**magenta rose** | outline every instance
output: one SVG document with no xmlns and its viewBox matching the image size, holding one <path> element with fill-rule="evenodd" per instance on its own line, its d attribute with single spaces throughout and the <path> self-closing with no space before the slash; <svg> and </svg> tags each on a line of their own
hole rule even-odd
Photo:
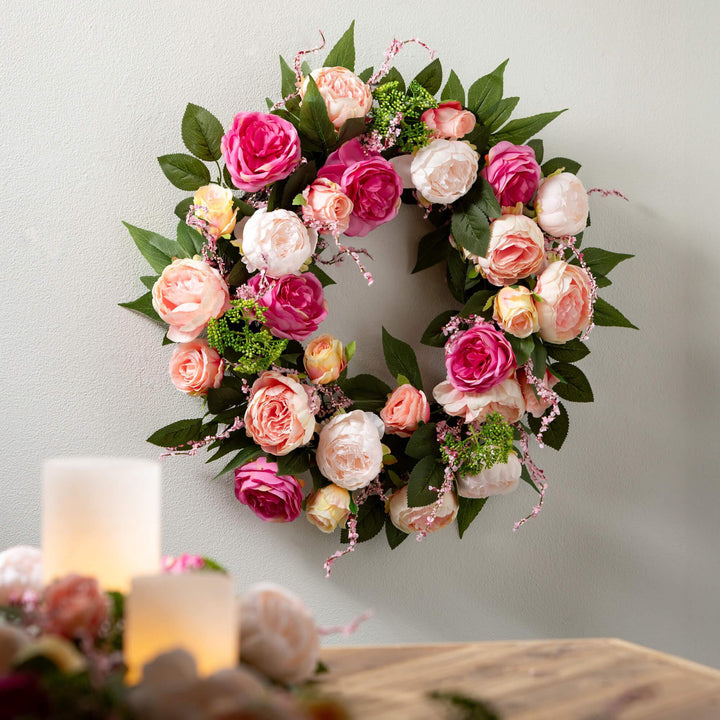
<svg viewBox="0 0 720 720">
<path fill-rule="evenodd" d="M 491 148 L 486 157 L 487 163 L 481 174 L 490 184 L 497 199 L 502 207 L 509 207 L 514 206 L 519 202 L 524 204 L 530 201 L 538 187 L 541 174 L 541 169 L 532 148 L 526 145 L 515 145 L 507 141 L 501 141 Z"/>
<path fill-rule="evenodd" d="M 455 388 L 464 392 L 484 392 L 507 379 L 513 372 L 516 366 L 514 353 L 510 344 L 503 334 L 490 323 L 482 322 L 455 336 L 445 347 L 445 358 L 448 380 Z"/>
<path fill-rule="evenodd" d="M 329 156 L 319 175 L 337 183 L 354 204 L 348 228 L 344 233 L 349 236 L 364 236 L 380 225 L 394 218 L 398 211 L 403 186 L 402 181 L 392 164 L 379 155 L 365 151 L 356 137 L 343 145 Z"/>
<path fill-rule="evenodd" d="M 248 463 L 235 470 L 235 494 L 239 502 L 247 506 L 262 520 L 268 522 L 292 522 L 300 515 L 302 499 L 301 485 L 295 477 L 289 475 L 279 476 L 277 463 L 267 461 L 266 457 L 260 457 L 256 461 Z"/>
<path fill-rule="evenodd" d="M 255 192 L 276 181 L 288 177 L 300 162 L 301 156 L 300 140 L 296 129 L 290 122 L 276 115 L 257 112 L 241 112 L 236 115 L 232 126 L 222 138 L 221 147 L 224 160 L 236 187 L 247 192 Z"/>
<path fill-rule="evenodd" d="M 275 336 L 301 341 L 305 340 L 318 329 L 319 325 L 328 316 L 327 306 L 322 285 L 315 275 L 309 272 L 298 275 L 283 275 L 259 298 L 259 302 L 268 308 L 265 313 L 265 322 Z M 248 285 L 257 291 L 261 281 L 260 275 L 255 275 L 248 281 Z"/>
</svg>

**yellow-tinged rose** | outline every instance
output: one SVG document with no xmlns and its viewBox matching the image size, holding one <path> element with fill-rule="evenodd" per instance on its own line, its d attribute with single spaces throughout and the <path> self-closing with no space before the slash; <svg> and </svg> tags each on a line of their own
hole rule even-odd
<svg viewBox="0 0 720 720">
<path fill-rule="evenodd" d="M 194 215 L 207 223 L 205 230 L 216 238 L 231 234 L 235 227 L 237 209 L 233 210 L 233 198 L 232 191 L 215 184 L 209 184 L 198 189 L 195 193 L 193 203 L 195 207 Z"/>
<path fill-rule="evenodd" d="M 47 658 L 62 672 L 66 674 L 76 674 L 85 670 L 87 665 L 85 658 L 76 648 L 72 642 L 58 635 L 44 635 L 24 646 L 15 658 L 15 665 L 19 665 L 33 658 L 40 657 Z"/>
<path fill-rule="evenodd" d="M 343 527 L 349 515 L 351 498 L 349 491 L 334 484 L 330 484 L 321 488 L 308 497 L 306 508 L 306 516 L 309 521 L 324 533 L 331 533 L 339 526 Z"/>
<path fill-rule="evenodd" d="M 539 323 L 538 312 L 533 299 L 531 291 L 525 286 L 512 287 L 507 285 L 501 289 L 495 297 L 493 318 L 503 330 L 518 338 L 525 338 L 539 330 Z"/>
<path fill-rule="evenodd" d="M 304 365 L 310 379 L 317 384 L 326 384 L 336 380 L 347 365 L 347 356 L 342 342 L 330 334 L 323 334 L 312 340 L 306 347 L 304 357 Z"/>
</svg>

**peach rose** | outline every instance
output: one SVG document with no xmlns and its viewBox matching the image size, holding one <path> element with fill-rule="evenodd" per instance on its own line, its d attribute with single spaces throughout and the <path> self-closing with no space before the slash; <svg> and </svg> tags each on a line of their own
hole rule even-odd
<svg viewBox="0 0 720 720">
<path fill-rule="evenodd" d="M 317 69 L 310 74 L 317 85 L 318 89 L 326 104 L 329 119 L 338 131 L 349 118 L 365 117 L 371 108 L 373 100 L 370 87 L 349 69 L 338 66 L 336 67 L 324 67 Z M 304 98 L 308 83 L 307 77 L 303 83 L 301 93 Z"/>
<path fill-rule="evenodd" d="M 206 222 L 205 231 L 217 239 L 221 236 L 229 236 L 235 229 L 237 209 L 233 210 L 233 192 L 214 183 L 200 187 L 195 193 L 193 201 L 194 208 L 193 212 L 194 216 Z"/>
<path fill-rule="evenodd" d="M 434 398 L 448 415 L 462 417 L 467 424 L 476 421 L 484 421 L 489 414 L 497 412 L 503 416 L 510 424 L 519 420 L 525 411 L 525 401 L 518 381 L 513 376 L 494 386 L 490 390 L 479 393 L 462 391 L 457 389 L 448 381 L 441 382 L 434 388 L 433 393 Z"/>
<path fill-rule="evenodd" d="M 564 172 L 549 177 L 540 182 L 534 205 L 538 223 L 543 230 L 554 237 L 573 236 L 586 228 L 589 209 L 588 195 L 581 181 L 571 173 Z"/>
<path fill-rule="evenodd" d="M 576 337 L 588 328 L 592 309 L 591 285 L 586 271 L 581 268 L 562 261 L 551 262 L 538 278 L 535 293 L 543 299 L 537 305 L 541 338 L 548 342 L 561 344 Z"/>
<path fill-rule="evenodd" d="M 244 416 L 246 432 L 265 452 L 278 456 L 285 455 L 310 441 L 315 429 L 315 418 L 309 407 L 308 395 L 302 385 L 293 378 L 274 371 L 265 371 L 253 384 L 249 403 Z"/>
<path fill-rule="evenodd" d="M 517 378 L 519 382 L 526 405 L 526 411 L 530 414 L 537 418 L 541 417 L 544 413 L 553 403 L 545 400 L 536 395 L 532 385 L 527 381 L 525 372 L 522 368 L 517 371 Z M 550 371 L 546 369 L 544 381 L 549 389 L 559 382 L 558 378 L 553 375 Z"/>
<path fill-rule="evenodd" d="M 210 347 L 207 341 L 203 339 L 196 339 L 189 342 L 177 345 L 171 358 L 169 370 L 172 382 L 178 390 L 190 395 L 205 395 L 210 388 L 219 388 L 224 372 L 224 362 L 216 350 Z"/>
<path fill-rule="evenodd" d="M 367 486 L 380 472 L 382 465 L 383 451 L 380 439 L 383 433 L 382 422 L 376 415 L 359 410 L 343 413 L 331 419 L 321 430 L 316 455 L 318 468 L 324 477 L 340 487 L 352 491 Z"/>
<path fill-rule="evenodd" d="M 459 478 L 457 485 L 458 496 L 468 498 L 485 498 L 495 495 L 508 494 L 517 488 L 522 470 L 522 466 L 516 454 L 509 453 L 507 463 L 497 463 L 475 475 L 465 475 Z"/>
<path fill-rule="evenodd" d="M 432 510 L 432 505 L 416 507 L 409 507 L 407 503 L 407 485 L 393 493 L 388 502 L 388 510 L 392 524 L 404 533 L 418 533 L 425 530 L 429 533 L 439 530 L 449 525 L 455 520 L 459 507 L 457 498 L 454 492 L 450 491 L 444 495 L 433 524 L 428 528 L 427 518 Z"/>
<path fill-rule="evenodd" d="M 305 348 L 304 359 L 304 365 L 310 379 L 315 383 L 323 385 L 337 380 L 340 375 L 347 365 L 347 357 L 342 342 L 330 334 L 323 334 L 311 340 Z"/>
<path fill-rule="evenodd" d="M 306 503 L 306 516 L 309 522 L 325 533 L 331 533 L 339 526 L 343 527 L 350 513 L 350 494 L 347 490 L 336 485 L 331 484 L 321 488 L 309 496 Z"/>
<path fill-rule="evenodd" d="M 43 620 L 42 625 L 44 632 L 51 635 L 58 635 L 71 639 L 87 636 L 95 638 L 109 616 L 109 600 L 94 578 L 72 574 L 55 581 L 46 588 L 42 597 Z"/>
<path fill-rule="evenodd" d="M 456 101 L 446 101 L 440 103 L 437 108 L 430 108 L 422 114 L 421 119 L 429 129 L 433 131 L 433 138 L 459 139 L 471 132 L 475 128 L 476 120 L 474 113 L 463 109 L 461 103 Z"/>
<path fill-rule="evenodd" d="M 339 234 L 344 233 L 348 228 L 354 206 L 352 201 L 342 190 L 338 184 L 326 178 L 318 178 L 302 192 L 305 203 L 302 207 L 303 217 L 306 223 L 317 223 L 320 229 Z"/>
<path fill-rule="evenodd" d="M 511 287 L 505 285 L 495 297 L 493 318 L 504 331 L 518 338 L 525 338 L 539 330 L 539 323 L 537 310 L 530 289 L 524 286 Z"/>
<path fill-rule="evenodd" d="M 544 238 L 541 230 L 533 220 L 521 214 L 503 214 L 500 218 L 493 221 L 490 226 L 490 240 L 485 258 L 466 253 L 466 254 L 491 283 L 498 286 L 513 285 L 519 280 L 537 272 L 541 267 L 545 258 Z"/>
<path fill-rule="evenodd" d="M 314 672 L 317 665 L 320 648 L 319 636 L 314 619 L 300 598 L 283 588 L 269 583 L 260 583 L 253 586 L 241 596 L 241 629 L 241 660 L 277 682 L 299 684 L 308 680 Z"/>
<path fill-rule="evenodd" d="M 410 384 L 403 384 L 394 390 L 387 400 L 385 405 L 380 412 L 380 416 L 384 423 L 386 432 L 406 438 L 411 436 L 418 427 L 420 421 L 427 423 L 430 417 L 430 408 L 425 394 Z"/>
<path fill-rule="evenodd" d="M 256 211 L 243 226 L 242 240 L 233 242 L 242 250 L 244 261 L 249 271 L 265 270 L 268 276 L 275 278 L 290 274 L 299 274 L 301 268 L 308 261 L 315 250 L 317 242 L 317 231 L 306 227 L 295 213 L 282 209 L 271 211 L 261 209 Z"/>
<path fill-rule="evenodd" d="M 199 259 L 176 259 L 164 269 L 152 289 L 152 303 L 155 310 L 170 327 L 166 336 L 174 342 L 185 342 L 195 339 L 205 328 L 210 318 L 218 318 L 230 308 L 229 291 L 227 285 L 218 271 Z"/>
<path fill-rule="evenodd" d="M 479 155 L 467 142 L 455 140 L 435 139 L 428 145 L 422 148 L 414 155 L 411 165 L 411 178 L 414 186 L 429 203 L 448 204 L 453 203 L 468 192 L 477 178 L 479 159 Z"/>
</svg>

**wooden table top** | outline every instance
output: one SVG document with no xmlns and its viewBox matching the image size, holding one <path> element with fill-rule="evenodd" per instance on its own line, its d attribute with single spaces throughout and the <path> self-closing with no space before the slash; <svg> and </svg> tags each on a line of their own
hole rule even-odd
<svg viewBox="0 0 720 720">
<path fill-rule="evenodd" d="M 455 692 L 490 703 L 502 720 L 636 720 L 720 720 L 720 671 L 616 639 L 579 639 L 571 640 L 492 642 L 451 644 L 325 648 L 321 656 L 329 671 L 320 683 L 325 693 L 344 699 L 356 720 L 439 720 L 451 716 L 442 704 L 428 699 L 429 691 Z"/>
</svg>

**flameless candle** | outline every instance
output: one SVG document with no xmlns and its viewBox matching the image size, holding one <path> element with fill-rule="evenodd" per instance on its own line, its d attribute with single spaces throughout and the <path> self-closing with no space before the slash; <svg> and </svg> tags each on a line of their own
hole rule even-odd
<svg viewBox="0 0 720 720">
<path fill-rule="evenodd" d="M 50 459 L 44 464 L 42 519 L 42 556 L 44 582 L 72 573 L 95 577 L 104 589 L 127 592 L 133 576 L 158 572 L 160 568 L 160 467 L 158 463 L 140 459 L 104 457 L 67 457 Z"/>
<path fill-rule="evenodd" d="M 140 681 L 144 665 L 162 653 L 180 648 L 189 652 L 195 659 L 199 675 L 206 676 L 237 665 L 239 660 L 239 615 L 231 578 L 223 573 L 212 571 L 197 571 L 180 574 L 169 574 L 134 578 L 126 604 L 126 626 L 124 644 L 124 658 L 128 668 L 128 681 L 133 684 Z"/>
</svg>

